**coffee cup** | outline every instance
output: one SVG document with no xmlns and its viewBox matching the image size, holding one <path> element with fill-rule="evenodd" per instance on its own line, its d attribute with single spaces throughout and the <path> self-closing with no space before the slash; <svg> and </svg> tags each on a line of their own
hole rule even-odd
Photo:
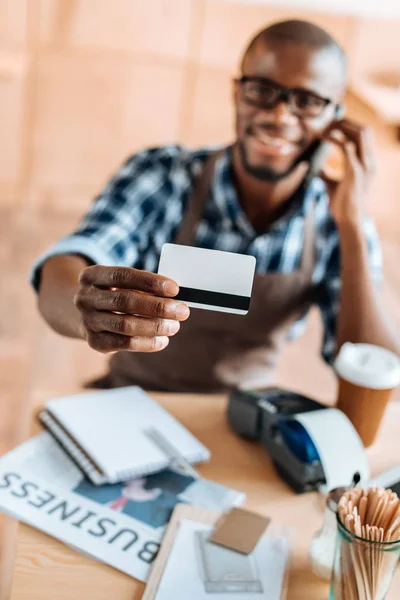
<svg viewBox="0 0 400 600">
<path fill-rule="evenodd" d="M 357 431 L 365 447 L 371 446 L 375 439 L 388 402 L 393 391 L 400 383 L 400 359 L 393 353 L 381 347 L 365 343 L 355 344 L 347 342 L 341 348 L 335 362 L 334 367 L 339 380 L 337 408 L 346 414 Z"/>
</svg>

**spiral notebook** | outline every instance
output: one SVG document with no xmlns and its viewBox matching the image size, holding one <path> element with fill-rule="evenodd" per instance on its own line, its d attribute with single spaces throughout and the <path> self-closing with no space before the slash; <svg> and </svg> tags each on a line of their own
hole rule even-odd
<svg viewBox="0 0 400 600">
<path fill-rule="evenodd" d="M 189 463 L 193 464 L 210 459 L 210 451 L 180 423 L 152 398 L 136 385 L 124 388 L 86 393 L 50 400 L 38 417 L 91 481 L 96 485 L 116 483 L 157 472 L 168 467 L 172 458 L 156 444 L 147 433 L 155 425 L 166 439 L 170 439 L 181 456 Z"/>
</svg>

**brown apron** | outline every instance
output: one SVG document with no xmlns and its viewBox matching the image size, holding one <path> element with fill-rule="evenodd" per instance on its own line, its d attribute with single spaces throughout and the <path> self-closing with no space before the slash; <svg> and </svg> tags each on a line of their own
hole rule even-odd
<svg viewBox="0 0 400 600">
<path fill-rule="evenodd" d="M 295 319 L 310 306 L 313 294 L 312 277 L 314 266 L 314 206 L 305 216 L 304 239 L 300 269 L 289 274 L 272 273 L 255 276 L 249 312 L 244 316 L 191 308 L 190 318 L 181 324 L 180 332 L 172 337 L 166 349 L 157 353 L 133 353 L 125 351 L 113 355 L 110 362 L 110 372 L 102 382 L 108 387 L 115 387 L 137 384 L 148 390 L 159 390 L 183 392 L 202 392 L 206 393 L 226 391 L 234 387 L 247 388 L 264 387 L 270 384 L 280 348 L 287 335 L 288 329 Z M 197 227 L 208 199 L 216 161 L 222 152 L 217 152 L 209 157 L 202 173 L 196 183 L 175 242 L 181 244 L 192 245 Z"/>
</svg>

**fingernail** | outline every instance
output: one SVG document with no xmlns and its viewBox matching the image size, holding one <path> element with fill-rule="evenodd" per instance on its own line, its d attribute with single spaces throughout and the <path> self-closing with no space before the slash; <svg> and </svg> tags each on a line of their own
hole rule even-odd
<svg viewBox="0 0 400 600">
<path fill-rule="evenodd" d="M 190 315 L 190 311 L 188 307 L 184 304 L 180 303 L 176 305 L 176 309 L 175 310 L 177 319 L 181 320 L 185 319 Z"/>
<path fill-rule="evenodd" d="M 169 338 L 165 336 L 156 336 L 156 347 L 160 349 L 161 349 L 167 346 L 169 342 Z"/>
<path fill-rule="evenodd" d="M 179 290 L 179 288 L 176 283 L 175 283 L 171 281 L 167 281 L 163 283 L 163 289 L 166 294 L 173 296 L 177 294 Z"/>
<path fill-rule="evenodd" d="M 180 326 L 180 325 L 179 321 L 173 320 L 166 320 L 165 322 L 168 335 L 169 334 L 174 334 L 179 330 Z"/>
</svg>

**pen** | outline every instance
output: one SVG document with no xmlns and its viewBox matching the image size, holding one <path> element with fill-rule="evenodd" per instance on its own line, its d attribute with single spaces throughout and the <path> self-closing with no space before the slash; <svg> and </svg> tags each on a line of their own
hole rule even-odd
<svg viewBox="0 0 400 600">
<path fill-rule="evenodd" d="M 196 479 L 200 479 L 200 475 L 188 462 L 184 457 L 168 439 L 159 431 L 155 428 L 150 428 L 145 430 L 145 434 L 158 446 L 161 451 L 171 459 L 171 465 L 179 467 L 184 473 L 193 477 Z"/>
</svg>

